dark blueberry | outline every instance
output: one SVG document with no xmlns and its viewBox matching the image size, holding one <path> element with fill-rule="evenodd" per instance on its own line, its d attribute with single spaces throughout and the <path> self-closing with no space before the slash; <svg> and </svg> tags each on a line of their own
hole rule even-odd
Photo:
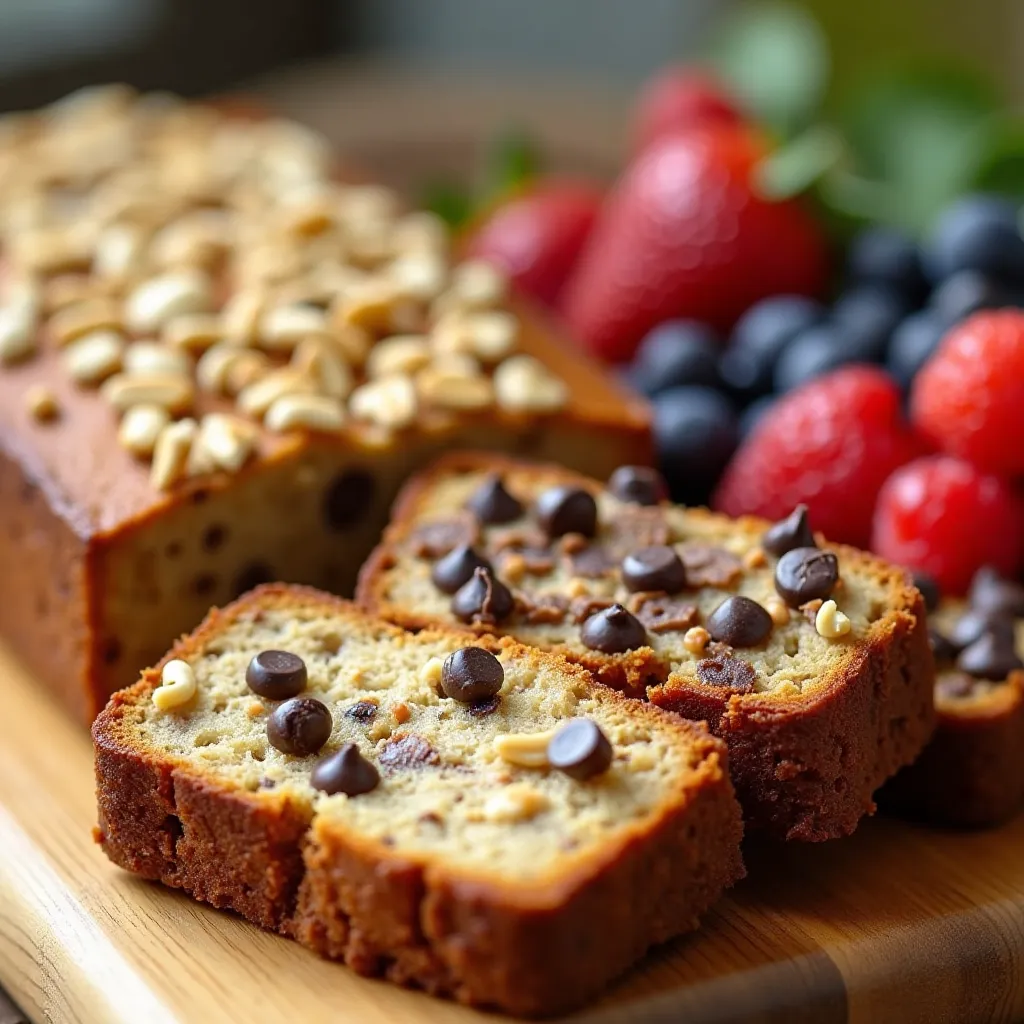
<svg viewBox="0 0 1024 1024">
<path fill-rule="evenodd" d="M 1017 205 L 1010 200 L 991 195 L 976 195 L 962 198 L 951 205 L 939 216 L 927 244 L 925 255 L 927 271 L 936 282 L 962 270 L 976 270 L 1007 282 L 1024 282 L 1024 241 L 1019 230 Z"/>
<path fill-rule="evenodd" d="M 279 704 L 270 715 L 267 722 L 267 734 L 269 742 L 279 751 L 297 756 L 308 756 L 320 750 L 330 737 L 333 724 L 331 712 L 322 702 L 310 697 L 296 697 Z"/>
<path fill-rule="evenodd" d="M 736 324 L 727 347 L 720 360 L 720 372 L 725 385 L 747 400 L 772 390 L 774 368 L 778 356 L 794 337 L 823 319 L 824 311 L 820 304 L 806 297 L 787 295 L 764 299 L 748 309 Z"/>
<path fill-rule="evenodd" d="M 474 572 L 473 577 L 458 590 L 452 598 L 451 609 L 454 615 L 462 621 L 468 623 L 478 622 L 488 624 L 495 624 L 507 618 L 514 609 L 514 601 L 510 590 L 486 568 L 478 567 Z"/>
<path fill-rule="evenodd" d="M 491 569 L 491 564 L 471 546 L 461 545 L 454 548 L 433 565 L 431 579 L 435 587 L 447 594 L 453 594 L 471 579 L 477 568 Z"/>
<path fill-rule="evenodd" d="M 936 349 L 946 330 L 939 318 L 932 312 L 922 311 L 908 316 L 896 328 L 891 337 L 886 358 L 886 367 L 901 386 L 906 390 L 918 372 Z"/>
<path fill-rule="evenodd" d="M 741 437 L 746 437 L 750 435 L 775 401 L 775 395 L 765 395 L 755 400 L 741 412 L 739 419 L 739 429 Z"/>
<path fill-rule="evenodd" d="M 643 624 L 620 604 L 614 604 L 609 607 L 598 611 L 586 619 L 581 628 L 580 637 L 586 647 L 606 653 L 616 654 L 648 645 L 647 635 Z"/>
<path fill-rule="evenodd" d="M 762 545 L 770 553 L 778 557 L 796 548 L 815 548 L 816 544 L 809 522 L 807 506 L 800 503 L 789 516 L 773 524 L 762 536 Z"/>
<path fill-rule="evenodd" d="M 1016 305 L 1017 297 L 1007 286 L 977 270 L 966 269 L 958 272 L 945 279 L 933 292 L 928 306 L 941 324 L 947 327 L 959 322 L 974 312 L 984 309 L 1001 308 Z"/>
<path fill-rule="evenodd" d="M 677 385 L 694 384 L 714 387 L 719 385 L 718 361 L 721 347 L 713 331 L 705 325 L 692 320 L 672 320 L 659 325 L 646 335 L 636 353 L 629 376 L 635 388 L 650 396 Z"/>
<path fill-rule="evenodd" d="M 504 681 L 504 673 L 502 665 L 494 655 L 484 649 L 476 647 L 466 647 L 453 652 L 444 661 L 441 678 L 441 688 L 445 696 L 463 703 L 473 704 L 494 698 L 500 691 Z"/>
<path fill-rule="evenodd" d="M 935 579 L 927 573 L 916 571 L 912 574 L 914 584 L 922 595 L 926 610 L 930 612 L 936 610 L 941 598 L 940 589 Z"/>
<path fill-rule="evenodd" d="M 841 328 L 831 324 L 821 324 L 810 328 L 791 341 L 779 358 L 775 367 L 774 385 L 777 392 L 785 392 L 838 367 L 856 360 L 856 356 L 847 349 Z"/>
<path fill-rule="evenodd" d="M 837 300 L 832 311 L 832 322 L 840 329 L 842 346 L 853 360 L 870 362 L 881 360 L 893 331 L 910 310 L 910 306 L 902 296 L 887 287 L 867 285 L 848 291 Z"/>
<path fill-rule="evenodd" d="M 597 724 L 586 718 L 577 718 L 569 721 L 559 728 L 548 744 L 547 752 L 548 760 L 552 767 L 562 771 L 578 781 L 583 781 L 602 773 L 610 767 L 613 759 L 613 749 L 608 739 Z"/>
<path fill-rule="evenodd" d="M 486 524 L 500 524 L 510 522 L 520 517 L 523 510 L 521 503 L 506 489 L 499 475 L 495 474 L 488 477 L 467 500 L 466 507 L 475 514 L 480 522 Z"/>
<path fill-rule="evenodd" d="M 380 780 L 379 771 L 360 752 L 356 744 L 350 742 L 345 744 L 335 753 L 321 760 L 314 768 L 311 774 L 310 783 L 316 789 L 330 795 L 343 793 L 351 797 L 369 792 L 376 788 Z"/>
<path fill-rule="evenodd" d="M 750 647 L 760 645 L 770 634 L 773 627 L 773 621 L 767 610 L 757 602 L 745 596 L 736 595 L 727 598 L 710 615 L 707 620 L 707 628 L 713 640 L 728 644 L 733 647 Z"/>
<path fill-rule="evenodd" d="M 304 660 L 294 653 L 278 650 L 266 650 L 259 653 L 252 658 L 246 670 L 246 683 L 253 692 L 270 700 L 282 700 L 296 696 L 305 688 L 307 680 L 307 669 Z"/>
<path fill-rule="evenodd" d="M 775 573 L 775 587 L 780 596 L 793 608 L 813 600 L 829 598 L 839 578 L 838 561 L 835 554 L 815 548 L 795 548 L 783 555 L 777 563 Z"/>
<path fill-rule="evenodd" d="M 594 536 L 597 528 L 597 508 L 595 499 L 588 491 L 581 488 L 559 485 L 545 490 L 537 497 L 534 507 L 534 514 L 549 537 L 559 537 L 569 533 L 578 533 L 588 537 Z"/>
<path fill-rule="evenodd" d="M 686 585 L 686 570 L 679 556 L 673 548 L 662 545 L 644 547 L 629 554 L 623 559 L 621 569 L 622 579 L 627 589 L 634 592 L 651 591 L 661 591 L 671 594 L 682 590 Z"/>
<path fill-rule="evenodd" d="M 851 243 L 847 258 L 847 277 L 851 282 L 884 285 L 897 291 L 913 304 L 919 303 L 927 295 L 928 285 L 922 266 L 918 246 L 908 234 L 895 227 L 874 226 L 861 231 Z"/>
<path fill-rule="evenodd" d="M 608 479 L 607 490 L 620 501 L 645 506 L 653 506 L 668 499 L 668 487 L 662 475 L 652 467 L 624 465 L 617 468 Z"/>
<path fill-rule="evenodd" d="M 952 660 L 956 657 L 957 649 L 954 643 L 942 633 L 934 629 L 929 629 L 929 642 L 936 662 L 947 662 Z"/>
<path fill-rule="evenodd" d="M 675 500 L 690 504 L 703 504 L 738 443 L 738 424 L 732 404 L 721 394 L 708 388 L 680 387 L 664 392 L 654 400 L 654 431 L 659 463 L 666 477 Z"/>
</svg>

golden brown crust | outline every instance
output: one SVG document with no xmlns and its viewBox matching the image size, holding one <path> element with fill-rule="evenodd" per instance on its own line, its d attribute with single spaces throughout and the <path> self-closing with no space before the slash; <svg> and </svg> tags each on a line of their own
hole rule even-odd
<svg viewBox="0 0 1024 1024">
<path fill-rule="evenodd" d="M 431 857 L 404 858 L 377 842 L 321 818 L 277 792 L 242 793 L 193 764 L 149 752 L 136 731 L 139 705 L 159 682 L 159 665 L 132 688 L 116 695 L 94 725 L 99 816 L 98 841 L 116 864 L 222 907 L 227 907 L 358 970 L 470 1003 L 533 1016 L 568 1010 L 595 994 L 653 944 L 696 926 L 698 916 L 743 873 L 739 852 L 742 824 L 728 776 L 725 747 L 699 727 L 644 705 L 630 704 L 632 715 L 656 715 L 695 750 L 696 779 L 655 814 L 597 853 L 566 859 L 566 869 L 530 884 L 462 873 Z M 234 617 L 270 607 L 316 606 L 325 613 L 368 621 L 345 602 L 305 588 L 272 585 L 259 589 L 223 611 L 214 611 L 196 632 L 180 641 L 164 660 L 194 655 Z M 548 657 L 505 638 L 489 638 L 486 643 L 534 659 Z M 601 698 L 624 703 L 625 698 L 611 692 Z M 565 672 L 580 672 L 563 661 Z"/>
<path fill-rule="evenodd" d="M 874 811 L 872 795 L 882 783 L 919 754 L 934 729 L 933 668 L 922 598 L 906 574 L 865 553 L 840 545 L 829 545 L 844 566 L 856 565 L 885 591 L 887 609 L 853 651 L 841 674 L 822 676 L 809 692 L 777 697 L 771 693 L 732 694 L 676 673 L 648 647 L 616 656 L 553 647 L 605 682 L 633 696 L 647 696 L 657 705 L 708 725 L 729 744 L 731 769 L 748 827 L 778 838 L 817 841 L 849 835 L 863 816 Z M 504 473 L 527 472 L 555 482 L 574 483 L 593 489 L 598 482 L 556 467 L 472 452 L 448 454 L 407 484 L 396 503 L 382 544 L 367 560 L 360 575 L 356 598 L 367 610 L 414 630 L 438 625 L 436 619 L 387 600 L 388 570 L 399 562 L 401 545 L 415 524 L 422 502 L 438 480 L 450 474 L 489 468 Z M 770 524 L 753 516 L 734 520 L 729 527 L 758 539 Z M 689 509 L 686 515 L 724 522 L 723 518 L 703 509 Z"/>
</svg>

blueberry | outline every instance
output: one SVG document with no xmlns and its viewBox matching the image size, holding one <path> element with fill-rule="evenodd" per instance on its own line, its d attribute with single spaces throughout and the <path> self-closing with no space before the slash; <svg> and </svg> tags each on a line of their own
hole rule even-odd
<svg viewBox="0 0 1024 1024">
<path fill-rule="evenodd" d="M 943 324 L 932 312 L 918 312 L 907 317 L 894 331 L 890 342 L 886 360 L 886 367 L 904 389 L 908 388 L 915 376 L 938 345 L 945 331 Z"/>
<path fill-rule="evenodd" d="M 895 227 L 875 226 L 864 230 L 852 241 L 847 258 L 847 278 L 855 284 L 873 284 L 892 288 L 914 305 L 919 304 L 928 293 L 928 284 L 922 267 L 920 253 L 916 242 L 904 232 Z"/>
<path fill-rule="evenodd" d="M 743 399 L 751 399 L 770 390 L 776 360 L 787 344 L 799 333 L 823 319 L 824 311 L 819 303 L 802 296 L 787 295 L 765 299 L 749 308 L 735 325 L 729 345 L 721 359 L 720 370 L 724 382 Z"/>
<path fill-rule="evenodd" d="M 634 386 L 643 393 L 652 396 L 670 387 L 687 384 L 714 386 L 719 385 L 718 360 L 721 348 L 713 331 L 705 325 L 693 320 L 673 320 L 661 324 L 648 333 L 639 346 L 629 375 Z"/>
<path fill-rule="evenodd" d="M 940 281 L 961 270 L 976 270 L 1007 282 L 1024 282 L 1024 243 L 1017 220 L 1017 206 L 1011 201 L 997 196 L 977 195 L 962 198 L 951 205 L 939 216 L 926 248 L 926 266 L 934 281 Z"/>
<path fill-rule="evenodd" d="M 734 409 L 728 399 L 719 392 L 706 387 L 684 386 L 666 390 L 654 398 L 654 434 L 661 468 L 669 483 L 673 499 L 688 504 L 706 503 L 714 485 L 736 447 L 738 440 L 738 425 Z"/>
<path fill-rule="evenodd" d="M 891 333 L 909 311 L 909 303 L 899 294 L 888 287 L 867 285 L 850 290 L 836 301 L 832 311 L 832 320 L 839 330 L 843 347 L 851 360 L 864 361 L 876 361 L 882 358 Z"/>
<path fill-rule="evenodd" d="M 741 437 L 746 437 L 753 431 L 759 422 L 775 401 L 775 395 L 766 395 L 757 399 L 744 409 L 739 418 L 739 429 Z"/>
<path fill-rule="evenodd" d="M 810 328 L 802 333 L 789 344 L 781 355 L 775 367 L 774 382 L 776 391 L 785 392 L 811 379 L 849 362 L 857 361 L 857 356 L 848 349 L 841 329 L 835 324 L 822 324 Z"/>
<path fill-rule="evenodd" d="M 1014 291 L 991 276 L 976 270 L 960 270 L 946 278 L 932 294 L 929 306 L 939 321 L 948 327 L 962 320 L 976 311 L 1015 305 L 1020 297 Z"/>
</svg>

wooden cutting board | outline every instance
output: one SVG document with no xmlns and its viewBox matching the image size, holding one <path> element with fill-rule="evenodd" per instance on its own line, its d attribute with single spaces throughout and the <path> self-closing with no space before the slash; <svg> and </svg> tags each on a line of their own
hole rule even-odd
<svg viewBox="0 0 1024 1024">
<path fill-rule="evenodd" d="M 572 1018 L 586 1024 L 617 1022 L 843 1021 L 899 1024 L 1015 1020 L 1024 1017 L 1024 817 L 999 831 L 976 834 L 941 833 L 885 820 L 870 821 L 852 839 L 819 846 L 761 846 L 748 850 L 749 877 L 712 911 L 701 932 L 657 950 L 609 991 L 603 1000 Z M 90 839 L 94 815 L 90 743 L 86 734 L 64 717 L 0 646 L 0 980 L 33 1020 L 71 1024 L 269 1024 L 276 1021 L 449 1024 L 495 1021 L 494 1017 L 368 980 L 230 915 L 194 903 L 182 895 L 132 878 L 110 865 Z"/>
</svg>

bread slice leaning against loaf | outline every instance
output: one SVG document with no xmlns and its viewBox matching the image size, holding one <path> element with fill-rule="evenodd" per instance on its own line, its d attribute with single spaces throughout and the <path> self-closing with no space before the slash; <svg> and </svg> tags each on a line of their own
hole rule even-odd
<svg viewBox="0 0 1024 1024">
<path fill-rule="evenodd" d="M 531 1016 L 563 1011 L 592 997 L 653 945 L 695 927 L 699 916 L 741 875 L 741 820 L 721 742 L 677 716 L 627 700 L 564 660 L 505 639 L 478 641 L 453 631 L 407 632 L 368 617 L 348 603 L 309 589 L 274 585 L 259 589 L 210 617 L 132 688 L 116 694 L 93 726 L 99 810 L 98 841 L 114 863 L 286 935 L 359 971 L 468 1003 Z M 468 645 L 488 648 L 497 658 L 477 654 L 491 673 L 462 675 L 462 690 L 453 690 L 450 656 Z M 309 714 L 288 718 L 288 702 L 313 699 L 326 708 L 326 731 L 314 737 Z M 253 659 L 269 650 L 301 658 L 276 658 L 276 673 L 253 674 Z M 582 728 L 583 744 L 550 743 L 569 723 Z M 281 732 L 289 743 L 323 744 L 312 753 L 283 753 Z"/>
<path fill-rule="evenodd" d="M 357 595 L 363 607 L 409 629 L 453 625 L 480 634 L 494 631 L 567 656 L 612 686 L 695 720 L 702 720 L 729 745 L 731 769 L 748 828 L 786 839 L 816 841 L 848 835 L 874 807 L 872 794 L 883 782 L 920 753 L 933 729 L 933 668 L 921 595 L 904 572 L 864 553 L 802 532 L 805 544 L 818 545 L 818 565 L 838 577 L 813 600 L 783 595 L 776 581 L 781 540 L 765 545 L 769 523 L 748 516 L 737 520 L 659 500 L 664 485 L 650 469 L 622 470 L 606 485 L 556 466 L 518 461 L 482 453 L 456 453 L 443 458 L 407 484 L 395 506 L 383 542 L 362 569 Z M 483 562 L 465 586 L 452 593 L 458 570 Z"/>
</svg>

